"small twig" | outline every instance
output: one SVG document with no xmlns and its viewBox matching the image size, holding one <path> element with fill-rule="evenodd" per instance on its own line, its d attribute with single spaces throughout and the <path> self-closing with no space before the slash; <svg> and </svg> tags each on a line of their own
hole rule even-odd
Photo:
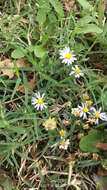
<svg viewBox="0 0 107 190">
<path fill-rule="evenodd" d="M 10 100 L 6 102 L 1 102 L 1 104 L 8 104 L 12 102 L 16 102 L 15 101 L 20 99 L 21 98 L 25 97 L 25 95 L 21 96 L 20 98 L 16 98 L 12 100 Z"/>
</svg>

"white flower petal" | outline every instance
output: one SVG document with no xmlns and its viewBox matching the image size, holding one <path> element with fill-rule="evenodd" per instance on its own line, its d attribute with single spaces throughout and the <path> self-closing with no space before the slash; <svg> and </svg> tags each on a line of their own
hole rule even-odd
<svg viewBox="0 0 107 190">
<path fill-rule="evenodd" d="M 35 95 L 39 100 L 40 96 L 40 92 L 36 92 L 38 93 L 35 93 Z"/>
<path fill-rule="evenodd" d="M 96 109 L 93 107 L 91 107 L 90 110 L 91 110 L 95 113 L 96 113 Z"/>
<path fill-rule="evenodd" d="M 101 106 L 98 111 L 100 113 L 102 109 Z"/>
<path fill-rule="evenodd" d="M 45 93 L 43 93 L 41 97 L 43 98 L 45 95 Z"/>
<path fill-rule="evenodd" d="M 100 119 L 106 121 L 107 121 L 107 117 L 106 113 L 101 113 L 100 115 Z"/>
<path fill-rule="evenodd" d="M 95 122 L 95 124 L 98 124 L 99 120 L 98 117 Z"/>
<path fill-rule="evenodd" d="M 70 76 L 74 74 L 74 71 L 73 71 L 69 74 Z"/>
</svg>

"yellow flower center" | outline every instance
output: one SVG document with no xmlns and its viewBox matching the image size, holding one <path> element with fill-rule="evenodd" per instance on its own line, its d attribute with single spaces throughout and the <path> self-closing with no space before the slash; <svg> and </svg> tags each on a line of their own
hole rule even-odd
<svg viewBox="0 0 107 190">
<path fill-rule="evenodd" d="M 62 146 L 65 147 L 67 143 L 65 143 L 67 142 L 63 140 L 61 143 Z"/>
<path fill-rule="evenodd" d="M 94 115 L 97 119 L 98 117 L 99 119 L 100 115 L 99 113 L 95 113 Z"/>
<path fill-rule="evenodd" d="M 81 110 L 85 113 L 89 112 L 88 111 L 88 109 L 86 107 Z"/>
<path fill-rule="evenodd" d="M 67 58 L 65 59 L 71 59 L 72 58 L 72 54 L 70 53 L 66 53 L 65 57 Z"/>
<path fill-rule="evenodd" d="M 38 99 L 38 104 L 43 104 L 43 99 L 41 98 Z"/>
<path fill-rule="evenodd" d="M 76 68 L 74 72 L 76 73 L 80 73 L 81 70 L 78 68 Z"/>
<path fill-rule="evenodd" d="M 65 136 L 66 132 L 65 130 L 61 130 L 60 133 L 61 136 Z"/>
</svg>

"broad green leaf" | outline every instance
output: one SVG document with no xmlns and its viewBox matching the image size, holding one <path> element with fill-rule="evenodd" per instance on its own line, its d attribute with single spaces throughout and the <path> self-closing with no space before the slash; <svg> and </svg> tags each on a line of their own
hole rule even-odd
<svg viewBox="0 0 107 190">
<path fill-rule="evenodd" d="M 47 50 L 46 52 L 45 47 L 44 49 L 42 45 L 37 45 L 36 47 L 35 45 L 34 52 L 35 56 L 39 58 L 43 58 L 42 57 L 47 54 Z"/>
<path fill-rule="evenodd" d="M 105 108 L 107 108 L 107 90 L 103 92 L 102 97 L 102 98 Z"/>
<path fill-rule="evenodd" d="M 46 0 L 42 0 L 42 2 L 38 2 L 39 6 L 39 8 L 36 19 L 40 26 L 41 26 L 45 23 L 47 15 L 50 11 L 51 10 L 50 7 L 49 2 Z"/>
<path fill-rule="evenodd" d="M 77 54 L 78 53 L 85 49 L 85 46 L 81 43 L 76 42 L 74 46 L 74 50 Z"/>
<path fill-rule="evenodd" d="M 87 24 L 86 26 L 79 28 L 76 29 L 78 30 L 74 31 L 79 34 L 93 33 L 95 33 L 99 34 L 103 32 L 103 30 L 94 24 Z"/>
<path fill-rule="evenodd" d="M 84 136 L 81 140 L 79 144 L 81 150 L 85 152 L 99 152 L 99 149 L 95 147 L 95 144 L 98 142 L 103 142 L 103 132 L 97 131 L 95 132 L 90 135 Z"/>
<path fill-rule="evenodd" d="M 50 10 L 50 7 L 49 0 L 38 0 L 37 3 L 37 7 L 38 5 L 40 9 L 41 8 L 48 9 L 46 11 Z"/>
<path fill-rule="evenodd" d="M 45 10 L 44 9 L 40 9 L 37 14 L 37 15 L 36 19 L 40 26 L 41 26 L 45 23 L 46 19 L 46 14 L 47 14 Z"/>
<path fill-rule="evenodd" d="M 81 5 L 83 8 L 83 9 L 87 9 L 91 10 L 92 9 L 92 5 L 86 0 L 77 0 Z"/>
<path fill-rule="evenodd" d="M 56 23 L 57 21 L 57 19 L 54 11 L 51 11 L 48 16 L 50 23 Z"/>
<path fill-rule="evenodd" d="M 27 52 L 22 48 L 18 48 L 16 49 L 12 52 L 11 57 L 16 59 L 21 58 L 25 56 L 25 52 Z"/>
<path fill-rule="evenodd" d="M 93 21 L 93 17 L 92 17 L 88 15 L 89 16 L 84 16 L 83 18 L 79 19 L 79 22 L 78 20 L 77 25 L 82 26 L 83 26 Z"/>
<path fill-rule="evenodd" d="M 64 16 L 64 13 L 62 5 L 59 1 L 55 0 L 49 0 L 52 6 L 53 6 L 59 17 L 60 18 Z"/>
</svg>

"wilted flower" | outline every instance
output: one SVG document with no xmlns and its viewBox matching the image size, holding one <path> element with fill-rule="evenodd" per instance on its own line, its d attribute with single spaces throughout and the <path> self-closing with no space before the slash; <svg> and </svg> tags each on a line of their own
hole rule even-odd
<svg viewBox="0 0 107 190">
<path fill-rule="evenodd" d="M 84 99 L 87 99 L 85 100 L 89 99 L 89 97 L 87 93 L 86 93 L 82 95 Z"/>
<path fill-rule="evenodd" d="M 93 158 L 94 160 L 98 160 L 99 155 L 97 153 L 93 153 Z"/>
<path fill-rule="evenodd" d="M 78 121 L 75 121 L 75 124 L 79 126 L 80 126 L 80 120 L 76 120 Z"/>
<path fill-rule="evenodd" d="M 69 47 L 65 47 L 64 49 L 59 51 L 60 57 L 61 60 L 62 58 L 62 63 L 68 64 L 68 65 L 72 64 L 75 60 L 78 60 L 74 57 L 76 56 L 74 55 L 72 50 L 71 52 Z"/>
<path fill-rule="evenodd" d="M 65 120 L 68 120 L 68 115 L 65 113 L 62 114 L 62 115 Z"/>
<path fill-rule="evenodd" d="M 90 100 L 86 101 L 86 105 L 89 106 L 93 105 L 92 104 L 92 102 L 93 101 Z"/>
<path fill-rule="evenodd" d="M 84 133 L 79 133 L 78 135 L 78 139 L 82 139 L 84 135 Z"/>
<path fill-rule="evenodd" d="M 65 126 L 69 126 L 70 125 L 70 121 L 68 120 L 63 119 L 65 120 L 62 121 Z"/>
<path fill-rule="evenodd" d="M 78 77 L 84 76 L 84 74 L 80 69 L 78 66 L 79 65 L 76 65 L 73 67 L 72 68 L 73 71 L 68 75 L 72 76 L 74 73 L 75 78 L 80 78 Z"/>
<path fill-rule="evenodd" d="M 81 156 L 86 157 L 90 156 L 89 155 L 89 153 L 82 153 Z"/>
<path fill-rule="evenodd" d="M 71 106 L 71 102 L 69 101 L 67 102 L 66 103 L 67 106 Z"/>
<path fill-rule="evenodd" d="M 34 105 L 35 108 L 38 110 L 40 109 L 42 111 L 43 109 L 47 108 L 46 104 L 48 104 L 44 102 L 44 99 L 43 98 L 44 98 L 45 94 L 43 93 L 41 97 L 40 92 L 35 93 L 35 97 L 32 97 L 31 103 L 32 103 L 32 105 Z M 35 98 L 36 97 L 36 98 Z"/>
<path fill-rule="evenodd" d="M 75 161 L 70 161 L 71 166 L 73 167 L 75 165 Z"/>
<path fill-rule="evenodd" d="M 87 133 L 91 134 L 95 131 L 92 129 Z"/>
<path fill-rule="evenodd" d="M 89 129 L 89 125 L 87 124 L 86 123 L 83 127 L 83 129 Z"/>
<path fill-rule="evenodd" d="M 87 121 L 87 123 L 89 123 L 93 125 L 95 122 L 95 118 L 88 118 Z"/>
<path fill-rule="evenodd" d="M 56 124 L 55 118 L 51 118 L 51 117 L 43 123 L 43 127 L 44 126 L 46 130 L 53 130 L 57 127 Z"/>
<path fill-rule="evenodd" d="M 65 137 L 66 135 L 66 131 L 62 129 L 62 130 L 59 131 L 59 132 L 61 136 L 61 138 Z"/>
</svg>

